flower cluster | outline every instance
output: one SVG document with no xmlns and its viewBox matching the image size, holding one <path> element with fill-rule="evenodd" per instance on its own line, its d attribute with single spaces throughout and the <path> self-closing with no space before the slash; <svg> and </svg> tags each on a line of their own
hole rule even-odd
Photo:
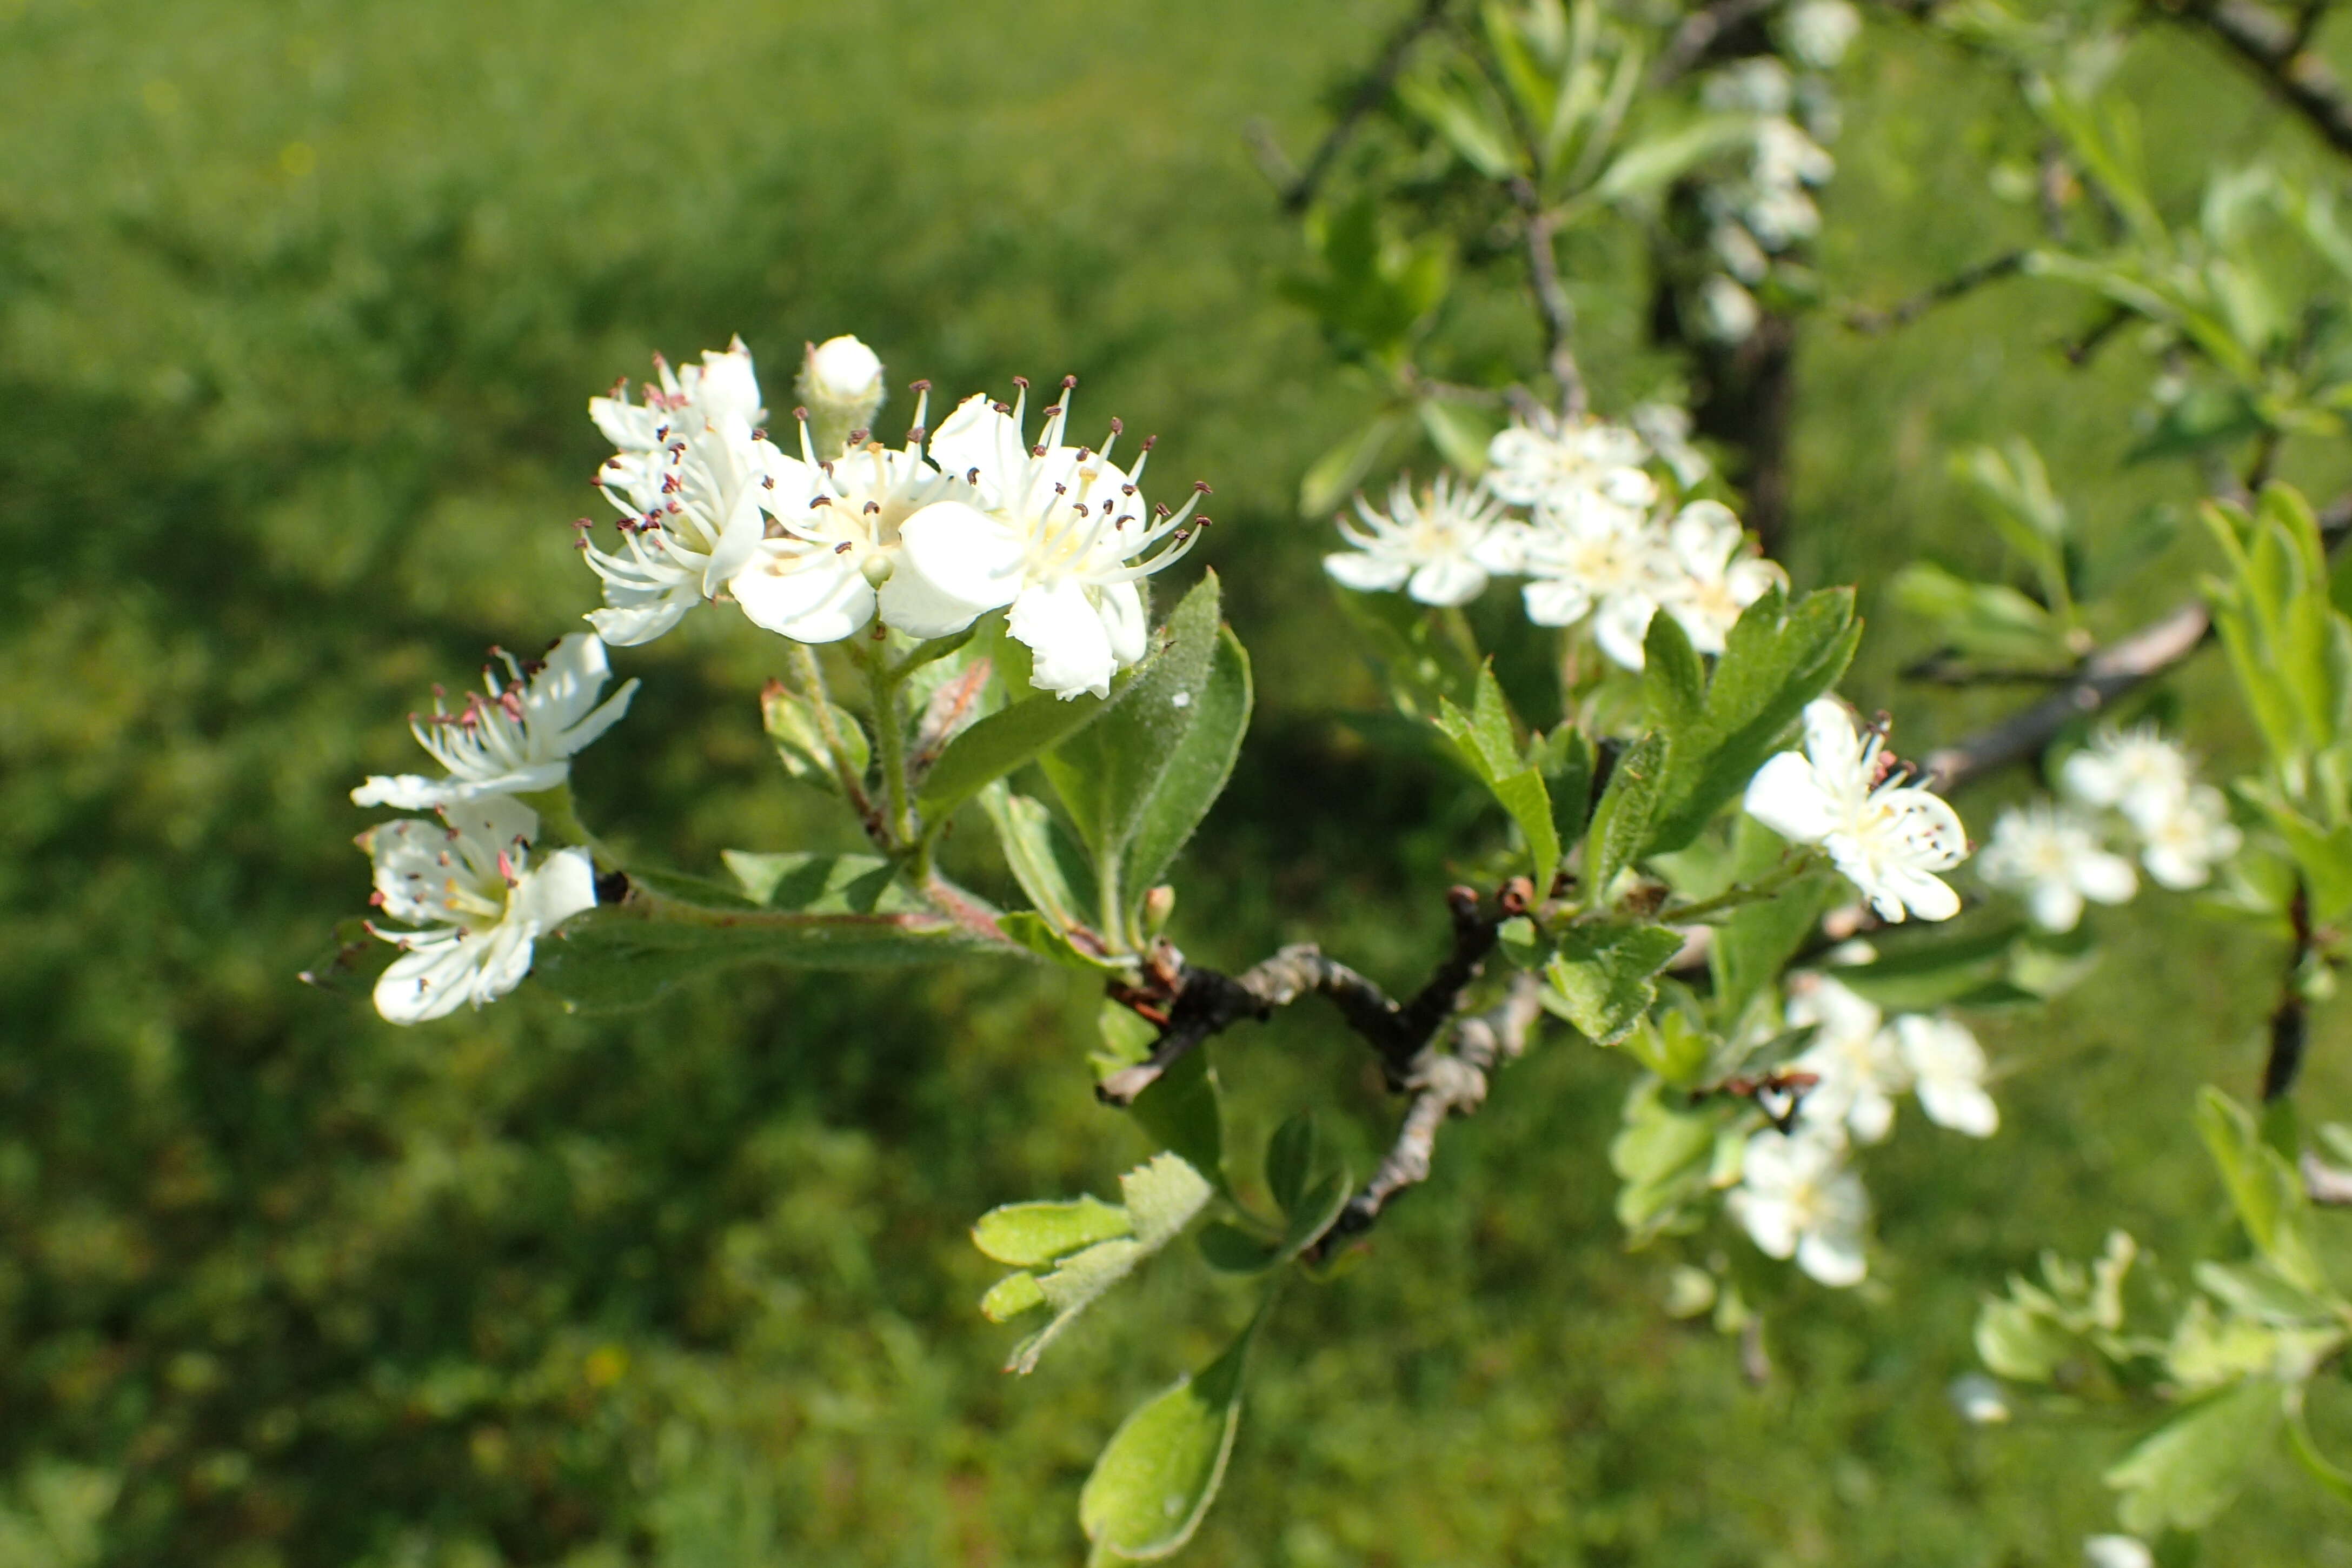
<svg viewBox="0 0 2352 1568">
<path fill-rule="evenodd" d="M 1740 612 L 1786 578 L 1777 565 L 1754 554 L 1736 517 L 1719 502 L 1702 500 L 1672 508 L 1645 464 L 1663 460 L 1685 485 L 1706 475 L 1705 460 L 1687 443 L 1687 422 L 1658 409 L 1644 409 L 1650 439 L 1629 426 L 1595 419 L 1522 421 L 1497 434 L 1488 447 L 1489 470 L 1474 485 L 1443 475 L 1423 489 L 1400 480 L 1384 512 L 1360 496 L 1355 519 L 1338 524 L 1349 550 L 1326 556 L 1326 570 L 1342 585 L 1360 591 L 1404 591 L 1422 603 L 1453 606 L 1476 597 L 1495 576 L 1522 576 L 1524 611 L 1538 626 L 1567 627 L 1589 623 L 1595 643 L 1613 663 L 1639 670 L 1649 621 L 1662 609 L 1675 617 L 1701 653 L 1720 654 Z"/>
<path fill-rule="evenodd" d="M 1115 418 L 1099 447 L 1066 444 L 1072 377 L 1032 438 L 1026 428 L 1026 382 L 1011 408 L 981 394 L 965 398 L 934 433 L 926 430 L 929 389 L 923 383 L 904 447 L 890 449 L 856 427 L 831 443 L 832 428 L 879 407 L 881 364 L 863 344 L 846 337 L 807 351 L 800 386 L 816 410 L 800 409 L 797 457 L 769 441 L 752 359 L 740 341 L 677 371 L 656 360 L 656 380 L 633 403 L 625 386 L 591 403 L 591 416 L 615 447 L 596 482 L 622 515 L 620 549 L 609 552 L 583 540 L 589 563 L 604 580 L 606 605 L 588 617 L 613 644 L 639 645 L 665 634 L 698 604 L 731 598 L 757 626 L 805 644 L 841 640 L 874 623 L 925 639 L 956 634 L 992 610 L 1007 609 L 1009 633 L 1033 651 L 1033 683 L 1064 699 L 1108 692 L 1114 673 L 1143 657 L 1146 614 L 1139 582 L 1181 557 L 1210 520 L 1192 516 L 1202 485 L 1176 510 L 1148 505 L 1140 490 L 1149 440 L 1129 467 L 1112 460 L 1121 426 Z"/>
<path fill-rule="evenodd" d="M 1780 752 L 1760 768 L 1745 792 L 1745 810 L 1788 840 L 1825 849 L 1836 869 L 1861 891 L 1881 919 L 1898 922 L 1909 916 L 1941 921 L 1959 912 L 1959 895 L 1937 875 L 1956 868 L 1969 853 L 1965 830 L 1949 805 L 1914 780 L 1910 770 L 1885 749 L 1885 723 L 1860 727 L 1845 704 L 1825 697 L 1809 704 L 1803 713 L 1804 752 Z"/>
<path fill-rule="evenodd" d="M 1866 1191 L 1849 1162 L 1853 1147 L 1881 1142 L 1892 1132 L 1899 1096 L 1913 1093 L 1929 1121 L 1971 1137 L 1987 1138 L 1999 1129 L 1999 1110 L 1984 1086 L 1988 1064 L 1981 1047 L 1967 1026 L 1949 1017 L 1906 1014 L 1888 1020 L 1876 1005 L 1826 974 L 1792 975 L 1787 1023 L 1815 1029 L 1811 1044 L 1788 1066 L 1811 1079 L 1787 1127 L 1757 1131 L 1745 1144 L 1738 1184 L 1727 1205 L 1761 1250 L 1775 1258 L 1794 1258 L 1805 1272 L 1825 1286 L 1846 1287 L 1863 1279 L 1869 1206 Z"/>
<path fill-rule="evenodd" d="M 1700 283 L 1696 301 L 1700 329 L 1721 342 L 1738 342 L 1752 334 L 1762 315 L 1753 289 L 1767 279 L 1778 258 L 1818 232 L 1822 219 L 1811 193 L 1833 176 L 1836 163 L 1822 143 L 1834 137 L 1839 117 L 1834 99 L 1818 74 L 1836 66 L 1861 26 L 1859 13 L 1845 0 L 1801 0 L 1781 15 L 1782 47 L 1808 71 L 1801 77 L 1771 55 L 1744 57 L 1717 70 L 1703 86 L 1702 98 L 1711 110 L 1753 117 L 1748 161 L 1740 174 L 1707 184 L 1700 198 L 1709 222 L 1709 247 L 1722 268 Z"/>
<path fill-rule="evenodd" d="M 593 863 L 584 847 L 566 847 L 535 858 L 540 813 L 518 796 L 553 790 L 567 783 L 571 758 L 624 715 L 637 688 L 634 679 L 599 705 L 610 671 L 604 643 L 592 634 L 574 634 L 555 644 L 543 662 L 527 665 L 498 651 L 506 677 L 494 666 L 484 673 L 488 696 L 473 695 L 457 713 L 448 712 L 437 689 L 434 714 L 411 717 L 416 741 L 446 770 L 442 777 L 373 775 L 352 793 L 354 804 L 437 812 L 440 824 L 412 816 L 378 824 L 357 840 L 374 864 L 373 905 L 406 930 L 368 929 L 404 951 L 379 979 L 373 998 L 383 1017 L 408 1025 L 442 1016 L 467 1004 L 478 1007 L 514 989 L 530 968 L 535 940 L 596 903 Z"/>
<path fill-rule="evenodd" d="M 2128 731 L 2103 730 L 2087 747 L 2069 756 L 2060 772 L 2061 799 L 2040 799 L 2002 812 L 1977 869 L 1989 885 L 2020 894 L 2037 926 L 2058 933 L 2077 925 L 2086 900 L 2113 905 L 2126 902 L 2137 893 L 2139 880 L 2130 859 L 2114 847 L 2137 851 L 2141 868 L 2161 886 L 2179 891 L 2205 885 L 2216 863 L 2235 853 L 2242 841 L 2220 790 L 2195 781 L 2193 762 L 2180 747 L 2147 725 Z"/>
</svg>

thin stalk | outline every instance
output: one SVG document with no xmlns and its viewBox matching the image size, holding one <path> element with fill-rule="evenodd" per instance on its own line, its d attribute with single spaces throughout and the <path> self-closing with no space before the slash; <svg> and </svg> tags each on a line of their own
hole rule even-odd
<svg viewBox="0 0 2352 1568">
<path fill-rule="evenodd" d="M 905 669 L 889 662 L 886 644 L 860 637 L 857 646 L 868 677 L 876 754 L 887 801 L 887 847 L 897 852 L 913 837 L 905 747 L 905 716 L 901 694 Z"/>
<path fill-rule="evenodd" d="M 1793 855 L 1755 883 L 1733 887 L 1719 894 L 1685 905 L 1663 909 L 1657 917 L 1662 922 L 1671 924 L 1690 923 L 1772 898 L 1820 866 L 1820 857 L 1810 852 Z"/>
<path fill-rule="evenodd" d="M 862 779 L 849 763 L 849 755 L 837 724 L 820 662 L 814 647 L 805 643 L 792 643 L 793 657 L 806 695 L 812 700 L 820 732 L 845 793 L 871 835 L 874 824 L 873 809 Z"/>
</svg>

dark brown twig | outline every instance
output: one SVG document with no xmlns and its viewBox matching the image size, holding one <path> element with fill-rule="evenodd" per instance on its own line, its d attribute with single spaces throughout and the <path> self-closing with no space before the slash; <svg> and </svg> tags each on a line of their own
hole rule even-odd
<svg viewBox="0 0 2352 1568">
<path fill-rule="evenodd" d="M 1939 305 L 1957 300 L 1986 284 L 2013 276 L 2021 270 L 2030 253 L 2022 249 L 2008 252 L 1970 267 L 1885 310 L 1859 306 L 1847 311 L 1843 321 L 1849 330 L 1873 335 L 1904 326 Z"/>
<path fill-rule="evenodd" d="M 2352 101 L 2334 70 L 2320 55 L 2305 47 L 2316 16 L 2305 16 L 2292 23 L 2252 0 L 2148 0 L 2151 10 L 2177 23 L 2203 28 L 2247 66 L 2273 97 L 2294 110 L 2337 152 L 2352 155 Z"/>
<path fill-rule="evenodd" d="M 2292 1090 L 2303 1062 L 2308 1030 L 2308 1005 L 2301 983 L 2301 972 L 2314 947 L 2306 887 L 2299 878 L 2288 910 L 2294 944 L 2288 956 L 2278 1001 L 2269 1019 L 2270 1042 L 2264 1068 L 2263 1096 L 2265 1104 L 2281 1100 Z"/>
<path fill-rule="evenodd" d="M 1320 1261 L 1344 1241 L 1370 1228 L 1398 1193 L 1429 1177 L 1438 1129 L 1449 1117 L 1472 1115 L 1484 1104 L 1492 1070 L 1523 1053 L 1529 1030 L 1539 1015 L 1540 981 L 1532 973 L 1515 973 L 1503 997 L 1494 1006 L 1462 1018 L 1455 1027 L 1453 1051 L 1441 1051 L 1433 1041 L 1416 1051 L 1401 1085 L 1413 1096 L 1391 1147 L 1372 1176 L 1307 1252 L 1311 1261 Z"/>
<path fill-rule="evenodd" d="M 1362 123 L 1387 98 L 1417 42 L 1444 21 L 1452 0 L 1423 0 L 1423 4 L 1391 33 L 1371 68 L 1360 79 L 1342 110 L 1300 173 L 1282 190 L 1282 209 L 1294 214 L 1307 209 L 1337 158 Z M 1271 137 L 1260 138 L 1259 157 L 1264 164 Z"/>
<path fill-rule="evenodd" d="M 1285 948 L 1237 976 L 1179 963 L 1160 1036 L 1149 1058 L 1108 1077 L 1097 1087 L 1097 1099 L 1114 1106 L 1129 1106 L 1172 1065 L 1204 1042 L 1244 1020 L 1265 1020 L 1276 1009 L 1312 993 L 1329 997 L 1350 1027 L 1378 1051 L 1391 1091 L 1404 1092 L 1416 1059 L 1459 1006 L 1461 992 L 1475 979 L 1494 945 L 1501 918 L 1525 909 L 1525 900 L 1505 901 L 1505 914 L 1487 915 L 1474 889 L 1455 888 L 1447 895 L 1454 923 L 1454 942 L 1426 984 L 1404 1004 L 1391 999 L 1376 984 L 1306 943 Z M 1132 1007 L 1151 1000 L 1141 994 L 1121 992 L 1118 997 Z"/>
<path fill-rule="evenodd" d="M 1532 183 L 1522 177 L 1511 181 L 1511 191 L 1523 214 L 1523 238 L 1529 285 L 1546 338 L 1547 365 L 1559 387 L 1562 412 L 1572 417 L 1582 415 L 1587 405 L 1586 391 L 1573 350 L 1576 310 L 1559 273 L 1554 242 L 1558 216 L 1543 210 L 1539 195 Z"/>
</svg>

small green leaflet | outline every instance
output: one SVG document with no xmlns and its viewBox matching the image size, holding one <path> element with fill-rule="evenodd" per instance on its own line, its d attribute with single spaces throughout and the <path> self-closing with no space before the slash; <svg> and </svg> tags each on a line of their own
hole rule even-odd
<svg viewBox="0 0 2352 1568">
<path fill-rule="evenodd" d="M 1235 1343 L 1197 1376 L 1185 1377 L 1131 1413 L 1105 1447 L 1081 1492 L 1079 1510 L 1081 1526 L 1093 1547 L 1091 1563 L 1156 1560 L 1171 1555 L 1190 1540 L 1220 1488 L 1237 1430 L 1247 1357 L 1265 1312 L 1263 1306 Z"/>
<path fill-rule="evenodd" d="M 1508 813 L 1524 836 L 1538 889 L 1547 888 L 1560 858 L 1560 844 L 1540 765 L 1522 758 L 1510 711 L 1489 664 L 1479 670 L 1472 711 L 1465 716 L 1453 702 L 1441 697 L 1435 724 L 1453 742 L 1463 762 Z"/>
<path fill-rule="evenodd" d="M 1559 1012 L 1599 1046 L 1615 1046 L 1635 1026 L 1656 996 L 1655 976 L 1679 952 L 1684 939 L 1675 930 L 1656 924 L 1609 924 L 1570 926 L 1544 972 Z"/>
</svg>

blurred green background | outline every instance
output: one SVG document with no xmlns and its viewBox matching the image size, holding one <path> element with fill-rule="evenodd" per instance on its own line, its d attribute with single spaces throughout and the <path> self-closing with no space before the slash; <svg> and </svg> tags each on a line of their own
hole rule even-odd
<svg viewBox="0 0 2352 1568">
<path fill-rule="evenodd" d="M 994 1202 L 1108 1187 L 1146 1146 L 1089 1094 L 1086 987 L 1046 971 L 987 967 L 872 979 L 741 971 L 616 1021 L 567 1018 L 544 994 L 408 1032 L 294 979 L 366 894 L 351 784 L 410 763 L 402 717 L 436 680 L 463 687 L 488 644 L 550 640 L 594 600 L 570 531 L 602 452 L 583 402 L 617 377 L 744 333 L 781 402 L 801 342 L 848 331 L 951 392 L 1076 371 L 1080 416 L 1163 434 L 1154 468 L 1217 486 L 1214 561 L 1263 695 L 1242 773 L 1177 877 L 1187 950 L 1228 963 L 1307 936 L 1402 984 L 1441 941 L 1436 889 L 1494 831 L 1450 781 L 1354 743 L 1329 711 L 1370 703 L 1291 501 L 1299 474 L 1366 406 L 1271 281 L 1298 250 L 1240 135 L 1254 114 L 1297 153 L 1322 131 L 1328 84 L 1369 54 L 1400 1 L 809 5 L 0 0 L 0 508 L 9 541 L 0 771 L 0 1564 L 708 1565 L 1076 1562 L 1076 1489 L 1122 1412 L 1224 1342 L 1251 1300 L 1172 1257 L 1020 1384 L 996 1371 L 1013 1335 L 973 1310 L 992 1274 L 964 1228 Z M 1881 1246 L 1867 1289 L 1832 1294 L 1791 1277 L 1768 1306 L 1775 1378 L 1749 1387 L 1732 1345 L 1658 1310 L 1673 1251 L 1623 1252 L 1606 1161 L 1625 1066 L 1555 1038 L 1506 1075 L 1486 1115 L 1447 1131 L 1435 1180 L 1383 1223 L 1369 1265 L 1330 1288 L 1294 1289 L 1262 1342 L 1232 1479 L 1187 1561 L 1208 1564 L 2068 1564 L 2113 1515 L 2097 1480 L 2126 1424 L 1968 1428 L 1947 1404 L 1979 1296 L 2045 1244 L 2084 1254 L 2116 1224 L 2177 1258 L 2224 1234 L 2218 1194 L 2185 1118 L 2197 1082 L 2252 1091 L 2277 954 L 2160 895 L 2110 919 L 2105 967 L 2046 1018 L 1984 1026 L 2004 1070 L 2002 1132 L 1987 1147 L 1916 1125 L 1867 1161 Z M 1814 321 L 1801 346 L 1792 573 L 1876 590 L 1915 555 L 1990 572 L 2000 550 L 1946 474 L 1952 445 L 2028 430 L 2093 517 L 2196 493 L 2179 465 L 2117 470 L 2147 369 L 2125 351 L 2074 371 L 2051 351 L 2082 305 L 2011 283 L 1879 340 Z M 1833 295 L 1885 303 L 2031 233 L 1984 172 L 2035 144 L 1999 81 L 1884 23 L 1843 73 L 1850 109 L 1822 257 Z M 625 730 L 578 770 L 585 809 L 644 857 L 709 871 L 722 847 L 793 847 L 841 835 L 775 768 L 752 700 L 779 647 L 730 616 L 615 657 L 646 683 Z M 2216 163 L 2317 157 L 2220 62 L 2159 37 L 2128 68 L 2169 197 L 2184 204 Z M 1352 1106 L 1369 1149 L 1391 1116 L 1342 1035 L 1309 1014 L 1217 1047 L 1244 1139 L 1311 1097 Z M 2211 1563 L 2352 1563 L 2347 1531 L 2281 1462 L 2212 1534 Z M 1623 248 L 1576 259 L 1602 406 L 1660 389 Z M 1880 627 L 1847 689 L 1922 750 L 2015 699 L 1904 689 L 1893 673 L 1918 647 Z M 2304 1101 L 2314 1117 L 2352 1117 L 2346 1028 L 2323 1012 Z M 2185 679 L 2197 743 L 2242 757 L 2216 668 Z M 2197 553 L 2185 542 L 2116 610 L 2116 626 L 2182 593 Z M 2290 453 L 2290 472 L 2341 478 L 2329 453 Z M 1960 803 L 1979 836 L 2007 783 Z"/>
</svg>

